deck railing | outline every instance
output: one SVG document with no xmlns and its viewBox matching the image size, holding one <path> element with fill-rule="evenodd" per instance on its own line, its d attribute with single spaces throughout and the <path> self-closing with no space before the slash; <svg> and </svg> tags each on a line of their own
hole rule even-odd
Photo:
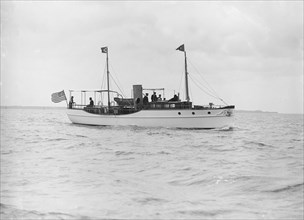
<svg viewBox="0 0 304 220">
<path fill-rule="evenodd" d="M 178 101 L 174 102 L 167 101 L 164 101 L 160 102 L 150 102 L 146 105 L 121 106 L 112 106 L 108 110 L 108 106 L 94 105 L 95 106 L 84 105 L 73 103 L 74 104 L 69 104 L 68 108 L 71 109 L 84 110 L 88 112 L 100 114 L 110 113 L 119 114 L 125 114 L 135 112 L 143 109 L 145 110 L 149 110 L 182 109 L 198 109 L 196 110 L 203 109 L 222 109 L 234 107 L 234 106 L 209 105 L 196 105 L 192 106 L 192 102 L 182 102 Z"/>
</svg>

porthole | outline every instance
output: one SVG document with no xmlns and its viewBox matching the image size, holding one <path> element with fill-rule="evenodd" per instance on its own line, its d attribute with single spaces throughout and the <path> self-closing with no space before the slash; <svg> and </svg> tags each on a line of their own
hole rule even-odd
<svg viewBox="0 0 304 220">
<path fill-rule="evenodd" d="M 195 115 L 195 112 L 192 112 L 192 115 Z"/>
<path fill-rule="evenodd" d="M 178 115 L 181 115 L 181 112 L 178 112 Z"/>
<path fill-rule="evenodd" d="M 209 114 L 211 114 L 210 110 L 208 113 Z"/>
</svg>

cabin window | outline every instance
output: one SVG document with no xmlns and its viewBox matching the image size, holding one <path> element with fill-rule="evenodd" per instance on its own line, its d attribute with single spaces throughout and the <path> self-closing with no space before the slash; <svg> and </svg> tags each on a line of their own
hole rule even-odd
<svg viewBox="0 0 304 220">
<path fill-rule="evenodd" d="M 170 108 L 175 108 L 175 104 L 170 104 Z"/>
<path fill-rule="evenodd" d="M 169 104 L 165 104 L 164 107 L 165 108 L 169 108 L 171 106 Z"/>
<path fill-rule="evenodd" d="M 156 107 L 157 108 L 161 108 L 161 104 L 157 104 Z"/>
<path fill-rule="evenodd" d="M 155 104 L 151 104 L 151 108 L 155 108 Z"/>
</svg>

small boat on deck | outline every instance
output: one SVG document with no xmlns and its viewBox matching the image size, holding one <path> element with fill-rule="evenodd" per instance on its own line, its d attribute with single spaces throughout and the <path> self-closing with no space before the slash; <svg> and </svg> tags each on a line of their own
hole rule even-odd
<svg viewBox="0 0 304 220">
<path fill-rule="evenodd" d="M 70 98 L 78 91 L 81 95 L 81 104 L 77 104 L 72 101 L 68 104 L 67 114 L 72 123 L 88 125 L 131 126 L 159 127 L 180 128 L 210 129 L 217 128 L 228 128 L 233 127 L 234 105 L 216 106 L 211 103 L 208 105 L 195 105 L 190 101 L 188 85 L 187 57 L 184 45 L 181 45 L 177 50 L 184 52 L 185 62 L 185 86 L 186 100 L 181 101 L 179 97 L 169 100 L 155 100 L 152 102 L 147 102 L 143 95 L 145 90 L 142 85 L 133 85 L 133 98 L 127 98 L 124 97 L 116 91 L 109 90 L 109 70 L 108 47 L 101 48 L 102 53 L 106 53 L 107 79 L 107 90 L 101 90 L 87 91 L 83 90 L 79 91 L 70 90 Z M 96 104 L 92 105 L 85 105 L 86 95 L 89 92 L 93 93 Z M 102 101 L 97 101 L 96 96 L 102 97 L 102 95 L 107 95 L 107 105 L 103 105 Z M 154 91 L 157 89 L 149 89 Z M 116 96 L 112 100 L 113 95 Z"/>
</svg>

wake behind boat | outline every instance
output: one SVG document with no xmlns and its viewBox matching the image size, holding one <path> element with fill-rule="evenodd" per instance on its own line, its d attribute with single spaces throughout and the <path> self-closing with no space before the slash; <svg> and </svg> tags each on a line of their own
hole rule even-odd
<svg viewBox="0 0 304 220">
<path fill-rule="evenodd" d="M 164 88 L 158 89 L 146 89 L 141 85 L 133 85 L 133 98 L 127 98 L 124 97 L 116 91 L 109 90 L 109 70 L 108 47 L 101 48 L 102 53 L 106 53 L 107 79 L 107 90 L 95 90 L 91 91 L 85 90 L 78 91 L 70 90 L 70 101 L 68 105 L 67 114 L 72 123 L 88 125 L 109 125 L 113 126 L 121 125 L 125 126 L 132 125 L 136 126 L 157 127 L 190 128 L 200 128 L 204 129 L 221 128 L 230 128 L 233 124 L 233 111 L 235 107 L 232 105 L 220 106 L 216 106 L 211 103 L 208 105 L 195 105 L 190 101 L 188 83 L 187 58 L 184 44 L 177 48 L 177 50 L 184 52 L 185 62 L 185 82 L 186 100 L 182 101 L 178 94 L 169 100 L 164 100 L 152 95 L 152 99 L 149 103 L 148 97 L 144 95 L 144 91 L 150 90 L 154 92 L 160 90 L 164 92 Z M 55 93 L 51 96 L 54 102 L 66 99 L 64 91 L 60 93 Z M 93 94 L 95 102 L 91 98 L 91 104 L 85 105 L 85 103 L 87 93 Z M 81 104 L 76 104 L 73 99 L 75 93 L 80 93 L 81 99 Z M 105 94 L 107 97 L 107 105 L 103 105 L 102 98 Z M 100 99 L 97 101 L 98 96 Z"/>
</svg>

